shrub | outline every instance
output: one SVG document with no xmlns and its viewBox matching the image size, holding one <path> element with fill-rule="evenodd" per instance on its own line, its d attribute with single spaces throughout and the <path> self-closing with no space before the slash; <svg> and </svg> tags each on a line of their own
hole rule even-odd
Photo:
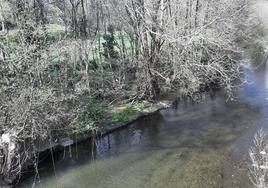
<svg viewBox="0 0 268 188">
<path fill-rule="evenodd" d="M 104 111 L 104 107 L 101 105 L 95 104 L 97 105 L 92 105 L 87 107 L 78 117 L 75 126 L 74 132 L 79 133 L 87 131 L 96 130 L 98 126 L 98 125 L 103 117 Z"/>
</svg>

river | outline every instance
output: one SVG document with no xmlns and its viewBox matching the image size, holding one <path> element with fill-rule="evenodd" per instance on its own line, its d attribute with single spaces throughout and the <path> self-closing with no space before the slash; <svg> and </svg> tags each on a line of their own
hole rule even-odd
<svg viewBox="0 0 268 188">
<path fill-rule="evenodd" d="M 249 82 L 239 92 L 236 101 L 227 101 L 221 91 L 212 96 L 208 95 L 203 102 L 195 103 L 180 103 L 178 107 L 163 110 L 153 115 L 146 117 L 123 129 L 100 138 L 96 143 L 97 147 L 92 147 L 92 143 L 88 141 L 66 149 L 65 153 L 54 154 L 54 165 L 52 160 L 47 160 L 39 166 L 39 176 L 31 177 L 21 182 L 17 187 L 39 187 L 52 188 L 56 187 L 61 188 L 161 188 L 201 188 L 224 187 L 228 188 L 237 187 L 246 188 L 252 186 L 248 178 L 248 150 L 255 132 L 262 127 L 268 127 L 268 68 L 265 64 L 255 70 L 248 63 L 244 66 Z"/>
</svg>

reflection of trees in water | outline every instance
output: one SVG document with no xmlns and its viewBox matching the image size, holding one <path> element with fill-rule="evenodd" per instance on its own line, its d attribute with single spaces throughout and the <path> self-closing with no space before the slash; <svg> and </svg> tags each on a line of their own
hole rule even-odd
<svg viewBox="0 0 268 188">
<path fill-rule="evenodd" d="M 140 127 L 142 137 L 146 142 L 147 140 L 149 145 L 153 145 L 155 146 L 159 144 L 159 133 L 164 121 L 164 119 L 163 115 L 159 112 L 156 113 L 143 119 L 140 124 L 139 129 Z"/>
<path fill-rule="evenodd" d="M 162 124 L 163 120 L 163 117 L 161 113 L 158 112 L 154 114 L 143 118 L 142 118 L 131 125 L 125 129 L 118 131 L 115 132 L 108 135 L 104 138 L 109 145 L 109 149 L 111 153 L 117 154 L 134 146 L 142 146 L 148 144 L 146 141 L 149 141 L 149 144 L 155 144 L 158 142 L 158 138 L 159 128 Z"/>
</svg>

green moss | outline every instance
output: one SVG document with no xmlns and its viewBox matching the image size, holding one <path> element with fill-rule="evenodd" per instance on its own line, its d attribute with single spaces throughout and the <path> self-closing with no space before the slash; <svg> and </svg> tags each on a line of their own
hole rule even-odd
<svg viewBox="0 0 268 188">
<path fill-rule="evenodd" d="M 134 108 L 138 111 L 142 111 L 143 110 L 151 105 L 148 101 L 138 101 L 133 103 L 132 104 L 133 108 Z"/>
<path fill-rule="evenodd" d="M 126 108 L 119 112 L 113 114 L 112 117 L 112 122 L 115 123 L 125 123 L 129 121 L 130 117 L 136 114 L 137 112 L 137 110 L 132 106 L 127 106 Z"/>
<path fill-rule="evenodd" d="M 115 123 L 127 123 L 130 119 L 131 117 L 135 115 L 139 112 L 140 112 L 146 108 L 150 106 L 150 103 L 146 101 L 138 101 L 140 102 L 135 102 L 127 105 L 124 109 L 118 112 L 114 113 L 113 112 L 112 118 L 112 122 Z"/>
</svg>

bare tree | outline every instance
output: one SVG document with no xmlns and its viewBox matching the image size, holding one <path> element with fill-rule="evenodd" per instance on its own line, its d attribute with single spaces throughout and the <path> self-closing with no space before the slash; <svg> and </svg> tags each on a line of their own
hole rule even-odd
<svg viewBox="0 0 268 188">
<path fill-rule="evenodd" d="M 255 134 L 253 142 L 254 144 L 255 145 L 250 148 L 249 153 L 251 161 L 250 175 L 250 179 L 256 188 L 266 188 L 268 185 L 268 136 L 266 132 L 262 129 Z"/>
<path fill-rule="evenodd" d="M 232 82 L 239 77 L 239 65 L 235 63 L 230 63 L 236 61 L 235 57 L 238 51 L 234 44 L 237 37 L 237 30 L 239 26 L 247 23 L 245 13 L 248 9 L 250 5 L 248 1 L 241 0 L 223 1 L 196 1 L 188 0 L 184 6 L 185 1 L 177 0 L 141 1 L 131 1 L 125 0 L 124 3 L 126 14 L 129 18 L 129 25 L 132 29 L 136 37 L 136 49 L 141 53 L 141 57 L 136 53 L 137 59 L 143 58 L 147 72 L 148 85 L 144 89 L 148 90 L 149 97 L 156 98 L 160 93 L 159 89 L 162 82 L 174 85 L 178 88 L 189 88 L 184 91 L 185 95 L 190 95 L 198 90 L 201 83 L 209 83 L 215 80 L 220 80 L 220 84 L 230 91 L 233 87 Z"/>
</svg>

